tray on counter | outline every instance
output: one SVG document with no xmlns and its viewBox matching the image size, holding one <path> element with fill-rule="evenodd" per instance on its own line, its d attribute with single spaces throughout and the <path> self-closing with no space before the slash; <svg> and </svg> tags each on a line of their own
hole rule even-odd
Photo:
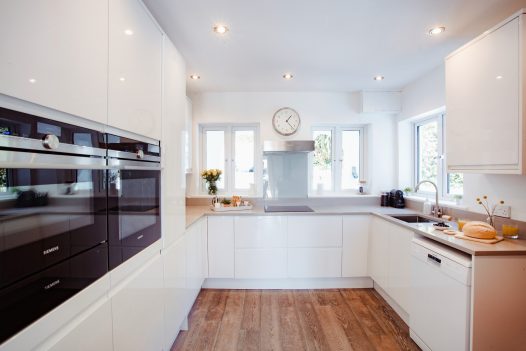
<svg viewBox="0 0 526 351">
<path fill-rule="evenodd" d="M 221 207 L 217 208 L 213 206 L 210 206 L 211 210 L 217 212 L 224 212 L 235 211 L 252 210 L 253 208 L 252 204 L 247 206 L 239 206 L 235 207 L 231 206 L 227 207 Z"/>
</svg>

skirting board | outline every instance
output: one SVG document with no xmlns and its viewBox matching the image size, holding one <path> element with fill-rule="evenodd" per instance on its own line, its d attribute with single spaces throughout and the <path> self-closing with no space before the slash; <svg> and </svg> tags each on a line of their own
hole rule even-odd
<svg viewBox="0 0 526 351">
<path fill-rule="evenodd" d="M 342 288 L 373 288 L 373 280 L 368 277 L 357 277 L 355 278 L 319 278 L 297 279 L 237 279 L 209 278 L 204 281 L 203 288 L 218 289 L 319 289 Z"/>
<path fill-rule="evenodd" d="M 407 325 L 409 325 L 409 314 L 388 295 L 381 287 L 381 286 L 374 282 L 374 288 L 388 303 Z"/>
</svg>

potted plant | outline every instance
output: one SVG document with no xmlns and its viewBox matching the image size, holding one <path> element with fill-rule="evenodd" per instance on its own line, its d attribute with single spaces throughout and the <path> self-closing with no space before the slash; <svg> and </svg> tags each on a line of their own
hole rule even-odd
<svg viewBox="0 0 526 351">
<path fill-rule="evenodd" d="M 404 192 L 406 196 L 410 196 L 413 192 L 413 189 L 411 187 L 407 187 L 403 189 L 403 193 Z"/>
</svg>

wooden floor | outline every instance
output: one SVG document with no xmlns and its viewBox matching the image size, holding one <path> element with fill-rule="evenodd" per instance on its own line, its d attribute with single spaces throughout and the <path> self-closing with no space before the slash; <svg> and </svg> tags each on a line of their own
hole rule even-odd
<svg viewBox="0 0 526 351">
<path fill-rule="evenodd" d="M 419 350 L 418 346 L 409 338 L 407 326 L 384 300 L 372 289 L 289 290 L 227 290 L 203 289 L 200 294 L 189 316 L 189 331 L 181 331 L 171 350 L 178 350 L 324 350 Z"/>
</svg>

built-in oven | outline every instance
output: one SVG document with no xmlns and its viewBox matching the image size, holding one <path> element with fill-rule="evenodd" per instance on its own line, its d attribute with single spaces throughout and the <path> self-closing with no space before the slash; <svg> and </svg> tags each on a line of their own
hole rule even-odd
<svg viewBox="0 0 526 351">
<path fill-rule="evenodd" d="M 108 146 L 108 228 L 109 242 L 109 265 L 111 270 L 133 256 L 161 238 L 160 199 L 160 179 L 161 175 L 160 160 L 160 149 L 159 144 L 152 144 L 114 135 L 108 134 L 107 138 Z"/>
<path fill-rule="evenodd" d="M 0 343 L 5 340 L 108 272 L 107 223 L 106 152 L 103 133 L 11 110 L 0 108 Z"/>
</svg>

